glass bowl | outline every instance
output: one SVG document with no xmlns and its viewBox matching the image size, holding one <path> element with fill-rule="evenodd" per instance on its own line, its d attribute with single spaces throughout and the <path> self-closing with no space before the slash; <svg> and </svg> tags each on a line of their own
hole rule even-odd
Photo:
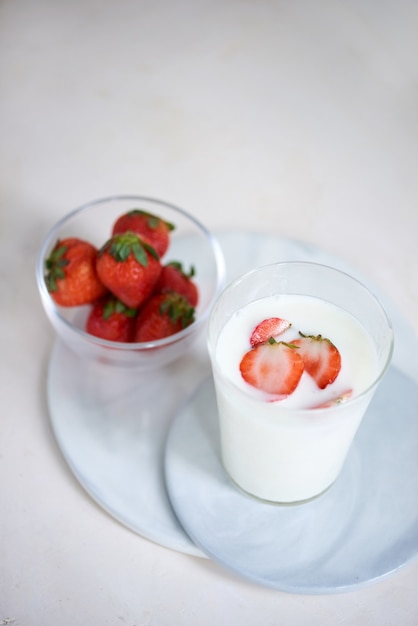
<svg viewBox="0 0 418 626">
<path fill-rule="evenodd" d="M 36 266 L 36 278 L 43 306 L 48 317 L 60 339 L 81 358 L 90 359 L 115 366 L 149 369 L 163 366 L 183 355 L 201 332 L 207 320 L 213 304 L 223 285 L 225 272 L 223 255 L 217 240 L 200 222 L 187 212 L 173 205 L 153 198 L 131 195 L 123 195 L 104 198 L 85 204 L 66 215 L 50 230 L 41 247 Z M 113 224 L 119 216 L 133 209 L 140 209 L 156 215 L 176 226 L 170 234 L 170 247 L 162 259 L 163 264 L 173 260 L 182 262 L 185 269 L 195 268 L 194 280 L 199 288 L 199 301 L 196 309 L 195 320 L 192 324 L 176 334 L 159 340 L 141 343 L 126 343 L 110 341 L 98 338 L 85 332 L 85 323 L 92 306 L 66 307 L 58 306 L 50 296 L 45 281 L 45 263 L 58 239 L 75 237 L 89 241 L 99 249 L 110 238 Z"/>
</svg>

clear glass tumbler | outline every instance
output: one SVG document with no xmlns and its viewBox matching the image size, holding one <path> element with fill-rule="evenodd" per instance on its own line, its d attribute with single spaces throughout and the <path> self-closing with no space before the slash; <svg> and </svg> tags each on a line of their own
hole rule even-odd
<svg viewBox="0 0 418 626">
<path fill-rule="evenodd" d="M 393 331 L 385 311 L 376 297 L 361 283 L 347 274 L 331 267 L 308 262 L 284 262 L 258 268 L 237 279 L 221 293 L 211 313 L 208 330 L 208 345 L 215 385 L 220 429 L 222 461 L 229 476 L 244 491 L 263 500 L 280 503 L 302 502 L 321 494 L 337 479 L 358 428 L 375 391 L 390 363 L 393 350 Z M 373 372 L 354 395 L 343 402 L 336 402 L 327 407 L 298 408 L 280 401 L 269 401 L 254 394 L 249 385 L 238 383 L 230 369 L 239 368 L 239 363 L 219 358 L 218 341 L 227 322 L 239 311 L 251 303 L 272 296 L 279 297 L 277 314 L 280 318 L 280 297 L 307 296 L 335 306 L 356 319 L 370 339 L 374 362 Z M 309 325 L 309 306 L 303 312 Z M 350 326 L 343 336 L 349 341 Z M 322 328 L 323 335 L 327 336 L 327 328 Z M 234 349 L 232 342 L 227 351 Z"/>
</svg>

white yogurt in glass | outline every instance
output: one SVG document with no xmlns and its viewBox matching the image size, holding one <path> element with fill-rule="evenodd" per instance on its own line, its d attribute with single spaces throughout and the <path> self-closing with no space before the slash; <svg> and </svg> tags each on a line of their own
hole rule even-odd
<svg viewBox="0 0 418 626">
<path fill-rule="evenodd" d="M 216 393 L 221 439 L 221 454 L 226 471 L 241 489 L 259 498 L 278 503 L 287 503 L 307 500 L 325 491 L 338 477 L 355 434 L 377 387 L 390 364 L 393 348 L 393 333 L 390 322 L 381 304 L 368 288 L 351 276 L 334 268 L 310 262 L 290 261 L 259 267 L 238 278 L 223 291 L 212 310 L 208 330 L 208 344 Z M 284 400 L 274 400 L 242 380 L 239 367 L 242 357 L 250 347 L 250 336 L 255 326 L 269 317 L 281 317 L 292 323 L 291 329 L 276 339 L 290 341 L 301 332 L 306 335 L 322 335 L 334 343 L 342 356 L 342 367 L 337 379 L 321 391 L 304 371 L 295 392 Z M 350 388 L 353 395 L 345 401 L 325 408 L 313 408 L 345 393 Z"/>
</svg>

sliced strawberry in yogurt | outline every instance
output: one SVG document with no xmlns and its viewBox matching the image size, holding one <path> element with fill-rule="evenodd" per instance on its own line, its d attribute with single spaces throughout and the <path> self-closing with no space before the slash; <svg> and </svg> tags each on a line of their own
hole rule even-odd
<svg viewBox="0 0 418 626">
<path fill-rule="evenodd" d="M 287 330 L 292 324 L 286 320 L 276 317 L 275 317 L 265 319 L 256 326 L 253 330 L 250 339 L 250 343 L 253 347 L 259 344 L 267 342 L 271 337 L 275 338 Z"/>
</svg>

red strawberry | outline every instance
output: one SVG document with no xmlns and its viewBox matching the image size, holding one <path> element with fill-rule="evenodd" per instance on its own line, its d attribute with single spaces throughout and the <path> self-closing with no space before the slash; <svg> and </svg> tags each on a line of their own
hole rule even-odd
<svg viewBox="0 0 418 626">
<path fill-rule="evenodd" d="M 187 299 L 193 307 L 196 307 L 198 302 L 198 289 L 196 284 L 193 280 L 195 273 L 193 265 L 188 273 L 185 272 L 181 263 L 176 261 L 173 261 L 163 266 L 161 274 L 156 287 L 156 292 L 163 293 L 173 291 L 182 295 L 187 298 Z"/>
<path fill-rule="evenodd" d="M 133 340 L 135 324 L 136 309 L 129 308 L 113 296 L 108 296 L 95 303 L 86 321 L 86 331 L 94 336 L 111 341 L 125 342 L 129 342 Z"/>
<path fill-rule="evenodd" d="M 160 275 L 162 267 L 155 249 L 147 242 L 134 233 L 129 232 L 111 237 L 99 251 L 96 265 L 99 278 L 110 291 L 129 308 L 138 308 L 151 294 Z"/>
<path fill-rule="evenodd" d="M 330 340 L 319 335 L 315 336 L 307 336 L 300 332 L 301 338 L 291 342 L 299 347 L 300 353 L 303 359 L 306 372 L 314 379 L 318 387 L 323 389 L 329 384 L 333 383 L 339 374 L 341 367 L 341 357 L 339 351 Z"/>
<path fill-rule="evenodd" d="M 144 342 L 157 340 L 174 334 L 182 330 L 191 324 L 194 320 L 194 309 L 186 299 L 182 296 L 173 292 L 165 294 L 158 294 L 151 297 L 142 308 L 138 315 L 134 340 L 138 342 Z"/>
<path fill-rule="evenodd" d="M 157 216 L 143 210 L 135 209 L 120 216 L 114 224 L 112 231 L 112 235 L 120 234 L 130 231 L 135 233 L 146 239 L 154 248 L 159 256 L 161 258 L 168 248 L 169 244 L 170 231 L 174 230 L 174 225 L 164 220 Z"/>
<path fill-rule="evenodd" d="M 342 393 L 338 396 L 313 407 L 311 408 L 327 408 L 340 404 L 344 402 L 352 396 L 352 389 L 349 389 Z"/>
<path fill-rule="evenodd" d="M 77 306 L 93 302 L 104 295 L 107 291 L 106 287 L 101 283 L 96 271 L 96 264 L 97 250 L 91 243 L 75 238 L 65 238 L 57 242 L 45 264 L 47 270 L 45 279 L 48 290 L 55 302 L 62 306 Z"/>
<path fill-rule="evenodd" d="M 240 363 L 240 372 L 245 381 L 256 388 L 271 394 L 282 396 L 290 395 L 296 388 L 303 373 L 304 367 L 303 361 L 298 349 L 294 348 L 293 345 L 283 342 L 277 342 L 272 338 L 268 342 L 259 344 L 247 352 L 243 357 Z"/>
<path fill-rule="evenodd" d="M 250 338 L 250 342 L 253 347 L 260 343 L 264 343 L 272 337 L 275 338 L 291 327 L 291 323 L 278 317 L 274 317 L 265 319 L 256 326 L 253 330 Z"/>
</svg>

